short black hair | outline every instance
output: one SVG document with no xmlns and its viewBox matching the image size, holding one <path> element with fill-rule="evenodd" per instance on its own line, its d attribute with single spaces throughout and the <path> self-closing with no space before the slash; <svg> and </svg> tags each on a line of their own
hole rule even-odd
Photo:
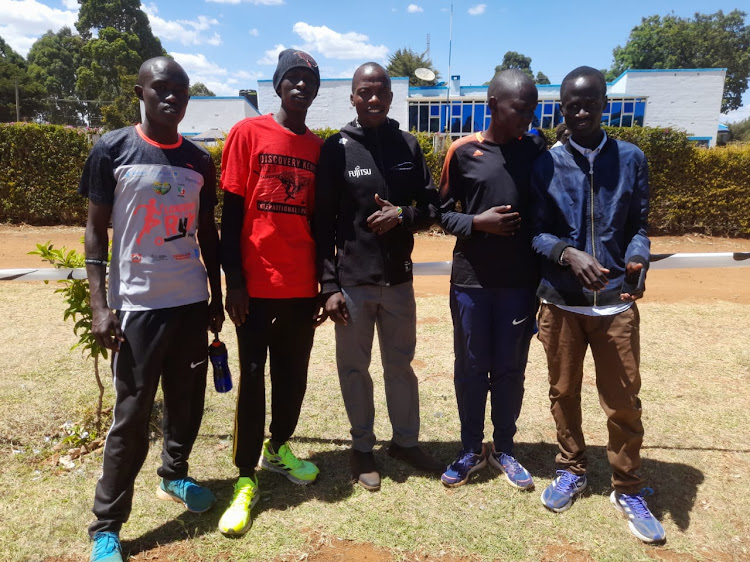
<svg viewBox="0 0 750 562">
<path fill-rule="evenodd" d="M 580 66 L 569 72 L 563 80 L 560 89 L 560 96 L 563 97 L 569 84 L 582 77 L 589 77 L 594 78 L 600 89 L 602 98 L 607 96 L 607 87 L 606 80 L 601 71 L 589 66 Z"/>
<path fill-rule="evenodd" d="M 355 86 L 355 82 L 360 74 L 367 68 L 375 68 L 381 71 L 384 75 L 386 84 L 389 90 L 391 89 L 391 81 L 390 76 L 386 68 L 374 61 L 372 61 L 361 64 L 355 71 L 353 75 L 352 82 L 352 92 L 354 93 Z"/>
<path fill-rule="evenodd" d="M 499 99 L 511 92 L 517 91 L 524 87 L 530 86 L 535 87 L 534 80 L 524 72 L 518 69 L 507 69 L 496 73 L 489 84 L 487 94 L 488 100 L 492 97 Z"/>
<path fill-rule="evenodd" d="M 565 134 L 568 129 L 566 123 L 562 123 L 558 124 L 555 129 L 556 133 L 556 138 L 559 142 L 563 138 Z"/>
</svg>

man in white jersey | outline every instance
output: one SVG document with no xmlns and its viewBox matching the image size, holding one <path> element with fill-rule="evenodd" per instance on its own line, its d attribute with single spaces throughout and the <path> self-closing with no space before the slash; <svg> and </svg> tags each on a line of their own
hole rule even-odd
<svg viewBox="0 0 750 562">
<path fill-rule="evenodd" d="M 157 57 L 142 63 L 135 92 L 145 105 L 144 123 L 105 134 L 90 152 L 82 175 L 79 192 L 90 199 L 85 239 L 86 265 L 91 290 L 92 330 L 98 344 L 112 351 L 112 366 L 116 397 L 112 424 L 105 443 L 102 475 L 97 484 L 93 509 L 96 519 L 88 529 L 93 542 L 91 561 L 120 562 L 123 556 L 118 533 L 130 514 L 135 480 L 148 452 L 148 423 L 159 381 L 164 395 L 162 464 L 156 473 L 161 477 L 156 496 L 183 503 L 188 510 L 199 513 L 208 510 L 216 500 L 214 494 L 188 477 L 188 459 L 202 420 L 207 370 L 207 328 L 220 332 L 223 321 L 218 235 L 213 214 L 216 201 L 215 169 L 208 152 L 179 136 L 177 129 L 187 107 L 189 80 L 184 70 L 168 57 Z M 112 252 L 108 292 L 105 287 L 110 220 L 112 225 Z"/>
</svg>

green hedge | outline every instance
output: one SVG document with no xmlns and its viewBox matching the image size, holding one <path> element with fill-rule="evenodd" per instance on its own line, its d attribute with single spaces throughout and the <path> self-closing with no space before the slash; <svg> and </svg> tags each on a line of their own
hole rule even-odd
<svg viewBox="0 0 750 562">
<path fill-rule="evenodd" d="M 77 192 L 81 171 L 91 144 L 85 131 L 73 128 L 54 125 L 16 124 L 0 124 L 0 221 L 38 225 L 85 224 L 87 211 L 85 201 Z"/>
<path fill-rule="evenodd" d="M 750 236 L 750 145 L 730 146 L 708 150 L 694 147 L 684 133 L 665 129 L 636 127 L 632 128 L 606 128 L 608 135 L 637 144 L 649 159 L 651 191 L 651 231 L 655 234 L 679 234 L 692 232 L 716 235 Z M 86 133 L 73 128 L 50 125 L 9 124 L 0 126 L 0 222 L 23 223 L 41 225 L 71 224 L 84 225 L 86 218 L 86 201 L 76 193 L 80 174 L 91 144 Z M 413 132 L 420 143 L 437 185 L 448 146 L 434 152 L 432 134 Z M 222 145 L 208 149 L 216 165 L 219 178 Z M 323 139 L 335 133 L 332 129 L 313 131 Z M 554 141 L 553 131 L 544 131 L 548 142 Z M 216 212 L 220 217 L 220 204 Z"/>
</svg>

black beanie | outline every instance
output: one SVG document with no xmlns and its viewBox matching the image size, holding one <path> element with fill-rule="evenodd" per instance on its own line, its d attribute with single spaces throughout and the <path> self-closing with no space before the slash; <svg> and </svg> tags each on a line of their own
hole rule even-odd
<svg viewBox="0 0 750 562">
<path fill-rule="evenodd" d="M 277 91 L 284 76 L 289 70 L 300 67 L 309 69 L 315 74 L 318 88 L 320 84 L 320 75 L 318 66 L 315 60 L 307 53 L 303 51 L 294 49 L 287 49 L 279 53 L 278 64 L 273 76 L 273 86 L 275 91 Z"/>
</svg>

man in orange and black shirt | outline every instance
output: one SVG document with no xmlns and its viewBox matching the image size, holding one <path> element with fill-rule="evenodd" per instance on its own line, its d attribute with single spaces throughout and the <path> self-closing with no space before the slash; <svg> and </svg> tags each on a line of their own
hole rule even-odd
<svg viewBox="0 0 750 562">
<path fill-rule="evenodd" d="M 545 148 L 544 139 L 526 132 L 537 104 L 537 91 L 533 81 L 520 71 L 509 70 L 496 74 L 488 89 L 488 103 L 491 113 L 491 125 L 486 131 L 462 138 L 451 145 L 443 169 L 440 188 L 442 227 L 457 237 L 451 276 L 450 302 L 454 328 L 454 378 L 461 428 L 462 451 L 441 477 L 448 487 L 464 485 L 473 472 L 486 466 L 487 460 L 504 474 L 511 485 L 522 490 L 534 487 L 531 476 L 513 455 L 513 440 L 524 391 L 524 376 L 530 340 L 534 331 L 536 304 L 535 292 L 538 281 L 538 263 L 532 249 L 529 213 L 529 185 L 532 162 Z M 491 451 L 482 444 L 487 393 L 491 396 L 491 413 L 494 430 Z"/>
</svg>

